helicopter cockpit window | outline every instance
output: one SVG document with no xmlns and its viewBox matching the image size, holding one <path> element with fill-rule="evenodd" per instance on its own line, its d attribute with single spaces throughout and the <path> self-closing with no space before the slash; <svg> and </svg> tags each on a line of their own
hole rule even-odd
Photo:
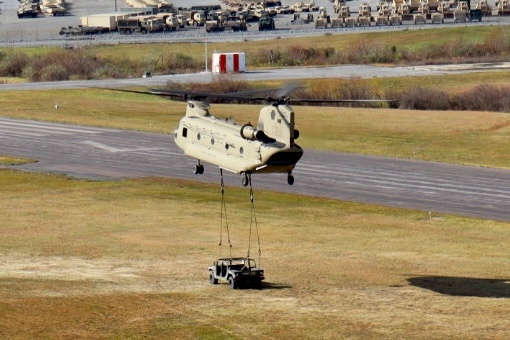
<svg viewBox="0 0 510 340">
<path fill-rule="evenodd" d="M 187 128 L 183 128 L 182 132 L 182 136 L 185 138 L 187 138 Z"/>
</svg>

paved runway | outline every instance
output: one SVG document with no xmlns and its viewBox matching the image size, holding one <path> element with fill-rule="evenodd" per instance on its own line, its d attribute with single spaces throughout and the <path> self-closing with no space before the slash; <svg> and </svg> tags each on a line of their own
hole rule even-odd
<svg viewBox="0 0 510 340">
<path fill-rule="evenodd" d="M 266 189 L 312 196 L 318 196 L 344 200 L 424 210 L 424 218 L 429 210 L 434 213 L 452 213 L 467 216 L 506 221 L 510 221 L 510 171 L 493 169 L 348 154 L 306 150 L 294 173 L 296 181 L 293 187 L 286 185 L 286 174 L 267 174 L 253 175 L 254 189 Z M 38 159 L 39 162 L 15 167 L 23 170 L 67 174 L 72 176 L 99 180 L 156 176 L 198 180 L 215 183 L 219 183 L 219 170 L 214 166 L 206 164 L 205 174 L 201 176 L 193 175 L 194 160 L 183 155 L 173 142 L 171 135 L 143 133 L 139 132 L 0 118 L 0 154 Z M 225 177 L 227 185 L 240 186 L 241 176 L 230 174 Z"/>
</svg>

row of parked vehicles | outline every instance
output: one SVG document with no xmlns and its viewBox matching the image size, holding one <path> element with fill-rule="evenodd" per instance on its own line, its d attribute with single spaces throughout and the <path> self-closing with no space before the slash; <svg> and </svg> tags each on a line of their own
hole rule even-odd
<svg viewBox="0 0 510 340">
<path fill-rule="evenodd" d="M 121 34 L 128 34 L 139 33 L 143 34 L 155 32 L 176 30 L 188 26 L 204 26 L 207 32 L 218 32 L 227 30 L 234 31 L 247 31 L 247 21 L 245 17 L 221 9 L 221 5 L 199 6 L 188 8 L 174 8 L 167 5 L 163 7 L 152 8 L 148 13 L 142 10 L 140 12 L 132 11 L 124 11 L 116 13 L 97 14 L 80 17 L 81 25 L 74 27 L 63 27 L 60 32 L 61 35 L 85 35 L 99 33 L 117 31 Z M 268 24 L 274 29 L 274 21 Z"/>
<path fill-rule="evenodd" d="M 378 3 L 375 9 L 367 2 L 362 2 L 359 7 L 357 12 L 351 12 L 350 7 L 346 4 L 345 0 L 335 0 L 334 5 L 334 13 L 331 17 L 324 7 L 319 8 L 319 12 L 315 22 L 315 28 L 329 28 L 363 26 L 370 26 L 373 22 L 376 25 L 400 25 L 405 21 L 410 21 L 416 24 L 423 24 L 429 22 L 436 24 L 443 24 L 447 18 L 454 22 L 481 21 L 483 17 L 494 15 L 509 15 L 510 11 L 509 0 L 500 0 L 496 2 L 497 10 L 495 10 L 489 5 L 487 0 L 479 0 L 471 4 L 471 0 L 451 0 L 447 1 L 427 0 L 393 0 L 393 3 L 385 2 Z"/>
</svg>

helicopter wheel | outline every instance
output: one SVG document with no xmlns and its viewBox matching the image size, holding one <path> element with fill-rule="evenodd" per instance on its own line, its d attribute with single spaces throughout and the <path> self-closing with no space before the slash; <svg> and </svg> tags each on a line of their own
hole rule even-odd
<svg viewBox="0 0 510 340">
<path fill-rule="evenodd" d="M 292 176 L 290 172 L 288 175 L 288 176 L 287 180 L 289 185 L 293 185 L 294 183 L 294 179 L 293 174 Z"/>
<path fill-rule="evenodd" d="M 244 175 L 242 179 L 242 185 L 244 186 L 248 186 L 249 182 L 249 175 L 248 173 L 244 173 Z"/>
<path fill-rule="evenodd" d="M 200 164 L 198 164 L 194 166 L 194 173 L 195 175 L 199 174 L 203 174 L 204 172 L 204 166 Z"/>
</svg>

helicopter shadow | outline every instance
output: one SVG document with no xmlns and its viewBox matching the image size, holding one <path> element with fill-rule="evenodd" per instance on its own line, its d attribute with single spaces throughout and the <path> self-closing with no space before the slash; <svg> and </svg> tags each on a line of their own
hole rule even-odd
<svg viewBox="0 0 510 340">
<path fill-rule="evenodd" d="M 437 276 L 418 276 L 406 279 L 410 285 L 434 291 L 441 294 L 453 296 L 477 297 L 490 298 L 510 298 L 510 279 L 491 279 L 477 278 L 459 277 Z"/>
</svg>

